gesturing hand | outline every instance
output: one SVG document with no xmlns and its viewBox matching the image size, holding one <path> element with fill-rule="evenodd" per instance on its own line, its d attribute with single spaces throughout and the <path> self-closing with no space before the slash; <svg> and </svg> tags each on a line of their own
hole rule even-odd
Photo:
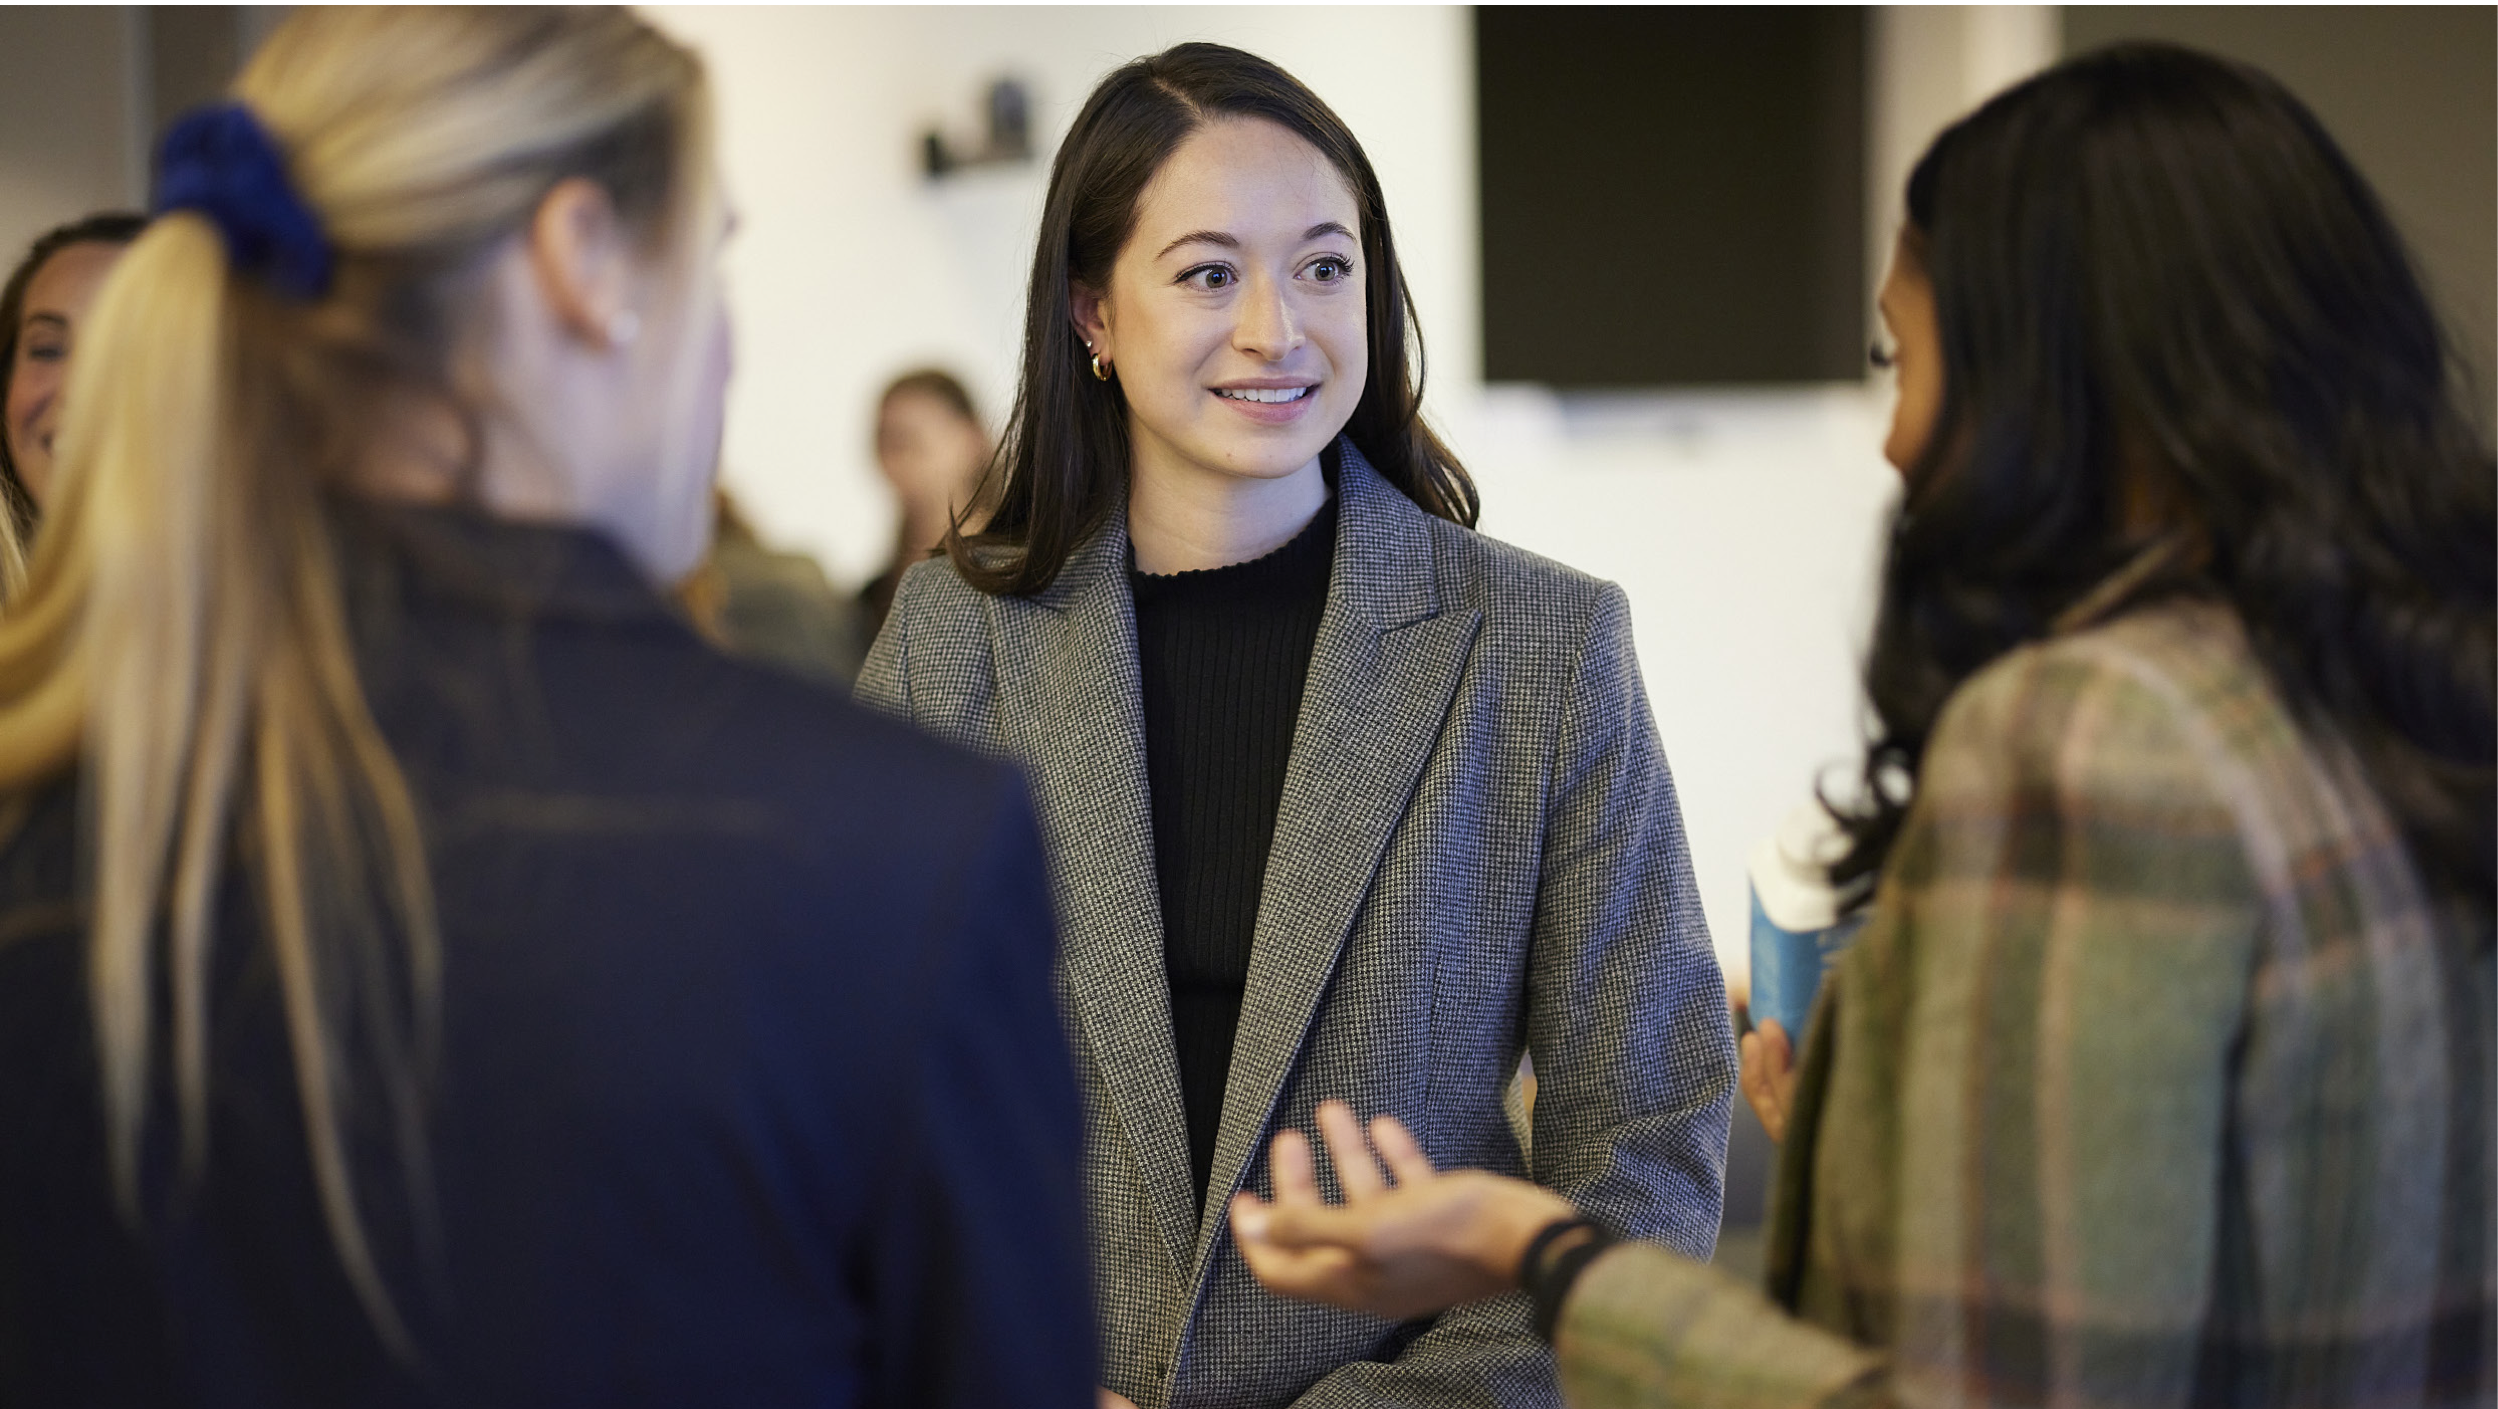
<svg viewBox="0 0 2498 1409">
<path fill-rule="evenodd" d="M 1535 1234 L 1554 1220 L 1576 1216 L 1571 1204 L 1539 1186 L 1476 1170 L 1438 1174 L 1412 1135 L 1391 1116 L 1370 1121 L 1368 1142 L 1350 1107 L 1332 1100 L 1318 1107 L 1317 1122 L 1344 1191 L 1345 1204 L 1331 1207 L 1320 1199 L 1309 1141 L 1296 1130 L 1277 1134 L 1270 1153 L 1276 1199 L 1271 1205 L 1244 1191 L 1230 1205 L 1235 1238 L 1253 1275 L 1279 1294 L 1402 1320 L 1514 1288 L 1518 1262 Z"/>
</svg>

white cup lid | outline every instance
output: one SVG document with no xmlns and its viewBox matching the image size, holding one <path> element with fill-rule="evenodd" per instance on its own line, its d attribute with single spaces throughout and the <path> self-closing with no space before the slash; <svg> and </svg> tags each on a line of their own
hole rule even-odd
<svg viewBox="0 0 2498 1409">
<path fill-rule="evenodd" d="M 1762 839 L 1751 851 L 1748 868 L 1753 889 L 1767 918 L 1781 929 L 1798 933 L 1825 929 L 1836 923 L 1846 894 L 1829 883 L 1827 866 L 1846 853 L 1847 836 L 1817 799 L 1808 799 L 1790 811 L 1771 835 Z"/>
</svg>

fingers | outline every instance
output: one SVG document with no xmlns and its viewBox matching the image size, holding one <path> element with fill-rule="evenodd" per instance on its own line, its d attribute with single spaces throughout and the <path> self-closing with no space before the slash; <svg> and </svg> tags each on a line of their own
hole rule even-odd
<svg viewBox="0 0 2498 1409">
<path fill-rule="evenodd" d="M 1363 1310 L 1364 1265 L 1353 1251 L 1299 1224 L 1311 1215 L 1336 1216 L 1351 1212 L 1319 1205 L 1264 1205 L 1246 1193 L 1234 1196 L 1231 1206 L 1236 1246 L 1253 1276 L 1268 1289 L 1278 1294 Z"/>
<path fill-rule="evenodd" d="M 1765 1086 L 1778 1114 L 1778 1135 L 1781 1139 L 1793 1113 L 1793 1099 L 1799 1077 L 1795 1054 L 1787 1034 L 1779 1025 L 1773 1022 L 1766 1025 L 1763 1038 L 1768 1059 L 1765 1064 L 1768 1068 Z"/>
<path fill-rule="evenodd" d="M 1747 1102 L 1773 1142 L 1782 1141 L 1786 1124 L 1788 1095 L 1794 1081 L 1792 1051 L 1782 1027 L 1773 1021 L 1763 1023 L 1753 1032 L 1745 1035 L 1739 1044 L 1740 1060 L 1739 1086 Z"/>
<path fill-rule="evenodd" d="M 1793 1046 L 1788 1034 L 1781 1024 L 1773 1020 L 1764 1020 L 1758 1026 L 1757 1031 L 1774 1060 L 1772 1075 L 1784 1075 L 1794 1066 Z"/>
<path fill-rule="evenodd" d="M 1782 1126 L 1767 1089 L 1767 1059 L 1765 1042 L 1761 1033 L 1757 1030 L 1743 1036 L 1739 1043 L 1739 1088 L 1747 1104 L 1773 1143 L 1781 1142 L 1783 1133 Z"/>
<path fill-rule="evenodd" d="M 1373 1119 L 1369 1126 L 1370 1139 L 1400 1187 L 1435 1177 L 1435 1171 L 1431 1161 L 1411 1132 L 1392 1116 L 1383 1115 Z"/>
<path fill-rule="evenodd" d="M 1290 1250 L 1338 1249 L 1350 1253 L 1362 1253 L 1370 1241 L 1375 1221 L 1370 1211 L 1351 1205 L 1266 1206 L 1253 1221 L 1259 1241 L 1272 1248 Z"/>
<path fill-rule="evenodd" d="M 1275 1137 L 1271 1147 L 1271 1165 L 1276 1202 L 1280 1206 L 1317 1205 L 1322 1202 L 1316 1180 L 1313 1156 L 1307 1138 L 1297 1131 L 1286 1130 Z"/>
<path fill-rule="evenodd" d="M 1239 1248 L 1251 1273 L 1268 1290 L 1285 1296 L 1358 1310 L 1365 1309 L 1363 1297 L 1366 1278 L 1354 1259 L 1341 1249 L 1323 1248 L 1306 1251 L 1293 1251 L 1255 1243 L 1241 1243 Z"/>
<path fill-rule="evenodd" d="M 1348 1202 L 1367 1200 L 1390 1190 L 1389 1173 L 1398 1185 L 1431 1179 L 1437 1174 L 1428 1156 L 1411 1132 L 1393 1117 L 1382 1115 L 1370 1122 L 1368 1137 L 1348 1104 L 1332 1099 L 1319 1104 L 1315 1120 Z M 1276 1207 L 1317 1207 L 1323 1203 L 1316 1181 L 1313 1155 L 1307 1138 L 1297 1131 L 1285 1130 L 1276 1135 L 1270 1148 Z"/>
<path fill-rule="evenodd" d="M 1347 1200 L 1358 1201 L 1376 1196 L 1385 1190 L 1386 1184 L 1357 1120 L 1349 1106 L 1340 1101 L 1330 1100 L 1321 1103 L 1317 1110 L 1317 1123 Z"/>
<path fill-rule="evenodd" d="M 1271 1215 L 1271 1207 L 1249 1191 L 1243 1190 L 1235 1193 L 1229 1202 L 1228 1210 L 1232 1223 L 1235 1241 L 1243 1245 L 1266 1242 Z"/>
<path fill-rule="evenodd" d="M 1359 1220 L 1345 1218 L 1346 1209 L 1318 1203 L 1265 1203 L 1246 1190 L 1235 1193 L 1227 1207 L 1236 1240 L 1247 1254 L 1253 1244 L 1273 1255 L 1276 1250 L 1339 1246 L 1356 1239 L 1362 1230 Z"/>
</svg>

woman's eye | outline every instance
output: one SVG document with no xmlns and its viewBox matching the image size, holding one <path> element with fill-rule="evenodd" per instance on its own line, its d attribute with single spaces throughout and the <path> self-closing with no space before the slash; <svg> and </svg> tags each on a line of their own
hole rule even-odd
<svg viewBox="0 0 2498 1409">
<path fill-rule="evenodd" d="M 1202 290 L 1215 291 L 1230 287 L 1237 279 L 1236 274 L 1225 266 L 1201 266 L 1182 275 L 1182 281 Z"/>
<path fill-rule="evenodd" d="M 1308 270 L 1312 277 L 1322 283 L 1337 282 L 1349 276 L 1351 269 L 1350 262 L 1333 256 L 1315 260 Z"/>
<path fill-rule="evenodd" d="M 54 343 L 33 343 L 26 346 L 24 353 L 25 359 L 30 362 L 52 362 L 60 360 L 68 354 L 66 344 Z"/>
</svg>

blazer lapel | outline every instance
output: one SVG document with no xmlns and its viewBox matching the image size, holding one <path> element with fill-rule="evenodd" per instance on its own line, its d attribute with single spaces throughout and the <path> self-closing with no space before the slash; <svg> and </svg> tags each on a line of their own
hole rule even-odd
<svg viewBox="0 0 2498 1409">
<path fill-rule="evenodd" d="M 1339 540 L 1326 607 L 1311 660 L 1267 868 L 1196 1258 L 1198 1279 L 1224 1224 L 1228 1196 L 1257 1158 L 1276 1104 L 1376 870 L 1438 740 L 1481 621 L 1478 611 L 1443 608 L 1438 596 L 1430 525 L 1421 510 L 1378 476 L 1347 441 L 1341 441 Z"/>
<path fill-rule="evenodd" d="M 1073 556 L 1052 588 L 1030 599 L 994 598 L 993 625 L 999 685 L 1016 752 L 1032 771 L 1036 810 L 1057 865 L 1063 979 L 1117 1119 L 1127 1136 L 1176 1267 L 1187 1268 L 1197 1222 L 1165 970 L 1132 602 L 1127 588 L 1124 513 L 1114 513 L 1107 528 Z"/>
</svg>

